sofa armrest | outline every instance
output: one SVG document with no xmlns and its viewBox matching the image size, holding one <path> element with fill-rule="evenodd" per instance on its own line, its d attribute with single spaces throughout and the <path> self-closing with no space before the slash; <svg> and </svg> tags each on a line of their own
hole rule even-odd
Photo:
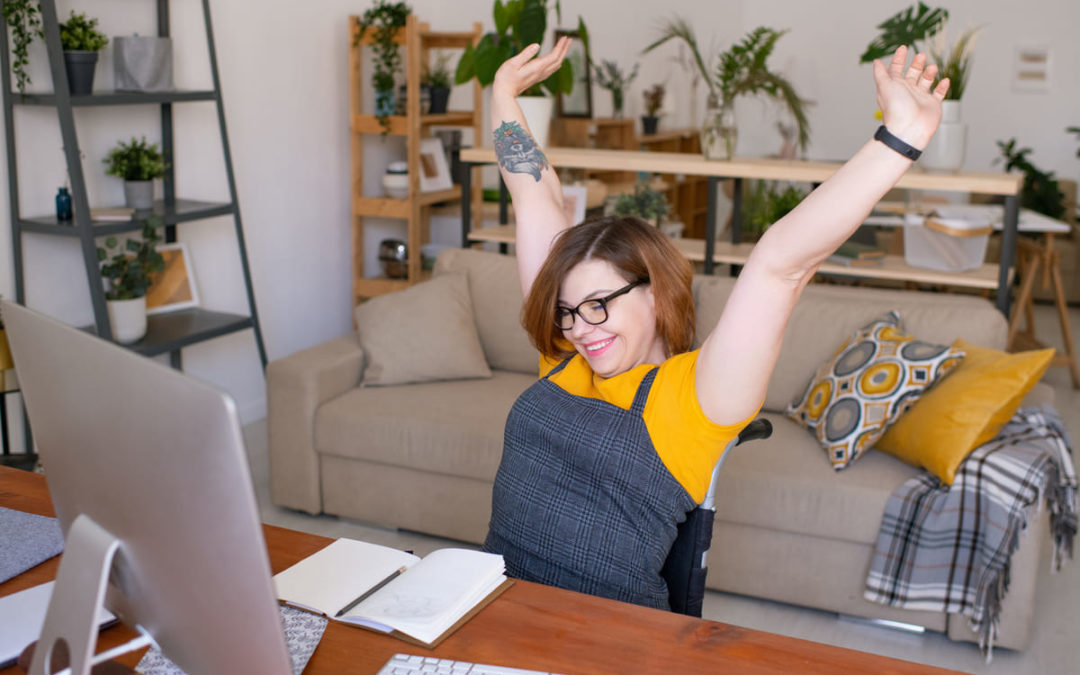
<svg viewBox="0 0 1080 675">
<path fill-rule="evenodd" d="M 322 501 L 318 459 L 314 445 L 314 423 L 317 410 L 322 404 L 355 388 L 362 377 L 364 354 L 355 334 L 349 334 L 298 352 L 268 364 L 266 373 L 267 385 L 268 433 L 271 499 L 275 504 L 316 514 L 322 512 Z"/>
</svg>

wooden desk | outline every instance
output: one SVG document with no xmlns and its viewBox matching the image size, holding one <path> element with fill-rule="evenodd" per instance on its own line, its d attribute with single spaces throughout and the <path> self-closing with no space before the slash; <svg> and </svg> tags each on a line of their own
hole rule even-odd
<svg viewBox="0 0 1080 675">
<path fill-rule="evenodd" d="M 820 184 L 840 167 L 841 163 L 755 158 L 736 158 L 730 161 L 705 160 L 704 156 L 681 153 L 627 151 L 552 147 L 544 151 L 551 166 L 572 168 L 639 171 L 707 177 L 708 183 L 708 202 L 702 258 L 706 273 L 712 273 L 715 264 L 717 199 L 718 182 L 723 179 L 735 180 L 732 223 L 732 244 L 740 244 L 741 180 L 746 179 L 784 180 Z M 1016 257 L 1019 198 L 1023 178 L 1020 174 L 979 173 L 935 174 L 914 170 L 901 177 L 896 187 L 902 188 L 1000 195 L 1006 198 L 1001 259 L 997 271 L 997 306 L 1005 315 L 1009 314 L 1011 276 Z M 460 150 L 460 161 L 471 164 L 490 164 L 496 161 L 494 148 L 480 147 Z M 471 202 L 467 199 L 462 199 L 462 242 L 481 241 L 481 235 L 470 231 Z M 879 270 L 874 268 L 860 268 L 858 276 L 876 278 Z M 969 274 L 956 275 L 955 281 L 958 285 L 983 287 L 973 283 L 962 283 Z M 924 271 L 918 268 L 908 267 L 912 280 Z M 469 191 L 469 185 L 463 184 L 463 194 Z"/>
<path fill-rule="evenodd" d="M 305 673 L 374 673 L 396 652 L 428 654 L 439 657 L 579 674 L 600 673 L 699 673 L 722 672 L 753 673 L 897 673 L 924 674 L 953 672 L 865 653 L 625 604 L 520 581 L 434 650 L 430 652 L 384 635 L 331 622 Z M 54 515 L 43 476 L 0 467 L 0 506 L 50 516 Z M 265 525 L 265 533 L 272 569 L 278 572 L 331 542 L 326 538 Z M 59 558 L 55 558 L 1 585 L 0 597 L 55 578 Z M 103 631 L 98 649 L 114 646 L 134 636 L 122 626 Z M 142 650 L 117 659 L 130 667 L 138 663 Z M 0 672 L 4 675 L 22 672 L 13 667 Z"/>
</svg>

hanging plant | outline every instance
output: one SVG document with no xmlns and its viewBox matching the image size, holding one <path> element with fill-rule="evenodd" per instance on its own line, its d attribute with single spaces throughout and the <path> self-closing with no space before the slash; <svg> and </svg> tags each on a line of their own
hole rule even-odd
<svg viewBox="0 0 1080 675">
<path fill-rule="evenodd" d="M 387 0 L 376 0 L 375 5 L 363 12 L 358 23 L 359 30 L 355 33 L 353 47 L 357 46 L 361 38 L 369 29 L 373 29 L 373 48 L 375 55 L 373 81 L 377 101 L 382 97 L 392 97 L 395 86 L 396 77 L 401 69 L 402 61 L 398 46 L 394 41 L 398 31 L 406 25 L 406 18 L 412 11 L 405 2 L 391 2 Z M 376 116 L 386 135 L 390 129 L 388 109 L 393 109 L 392 105 L 376 105 Z"/>
<path fill-rule="evenodd" d="M 2 0 L 2 10 L 6 25 L 11 28 L 13 57 L 12 64 L 12 71 L 15 76 L 17 88 L 20 93 L 24 93 L 26 86 L 32 81 L 25 69 L 28 64 L 28 48 L 36 36 L 44 41 L 44 36 L 39 7 L 37 0 Z"/>
</svg>

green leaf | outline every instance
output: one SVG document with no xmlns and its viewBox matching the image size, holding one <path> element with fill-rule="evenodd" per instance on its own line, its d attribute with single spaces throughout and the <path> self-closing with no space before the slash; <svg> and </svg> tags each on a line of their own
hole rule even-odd
<svg viewBox="0 0 1080 675">
<path fill-rule="evenodd" d="M 916 42 L 932 37 L 948 17 L 948 10 L 941 8 L 930 8 L 920 0 L 917 5 L 908 8 L 897 13 L 877 26 L 882 32 L 867 48 L 860 58 L 860 63 L 867 63 L 879 58 L 888 56 L 901 46 L 914 46 Z"/>
<path fill-rule="evenodd" d="M 496 0 L 493 9 L 493 15 L 496 33 L 505 34 L 510 24 L 508 7 L 500 0 Z"/>
<path fill-rule="evenodd" d="M 577 30 L 579 39 L 581 40 L 587 52 L 589 51 L 589 36 L 587 28 L 582 18 L 579 15 L 579 21 Z"/>
<path fill-rule="evenodd" d="M 475 67 L 477 79 L 482 86 L 488 86 L 493 82 L 496 71 L 505 61 L 513 55 L 508 41 L 504 41 L 498 44 L 491 44 L 485 47 L 482 42 L 478 47 L 475 54 Z"/>
<path fill-rule="evenodd" d="M 475 75 L 475 66 L 474 62 L 475 56 L 475 51 L 472 45 L 468 45 L 458 62 L 455 73 L 455 84 L 463 84 L 471 80 Z"/>
<path fill-rule="evenodd" d="M 533 43 L 542 43 L 546 32 L 546 7 L 538 0 L 526 0 L 519 19 L 514 28 L 514 36 L 518 43 L 520 49 Z"/>
</svg>

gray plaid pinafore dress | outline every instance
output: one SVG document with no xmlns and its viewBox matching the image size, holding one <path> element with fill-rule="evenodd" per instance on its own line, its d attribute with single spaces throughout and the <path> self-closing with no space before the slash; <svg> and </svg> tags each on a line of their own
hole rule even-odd
<svg viewBox="0 0 1080 675">
<path fill-rule="evenodd" d="M 658 457 L 642 416 L 657 369 L 652 369 L 642 380 L 629 411 L 607 402 L 569 393 L 548 379 L 567 365 L 567 359 L 525 391 L 515 403 L 506 423 L 503 457 L 494 483 L 492 515 L 484 549 L 504 556 L 509 576 L 655 608 L 668 609 L 668 588 L 659 573 L 676 536 L 677 526 L 697 504 Z"/>
</svg>

